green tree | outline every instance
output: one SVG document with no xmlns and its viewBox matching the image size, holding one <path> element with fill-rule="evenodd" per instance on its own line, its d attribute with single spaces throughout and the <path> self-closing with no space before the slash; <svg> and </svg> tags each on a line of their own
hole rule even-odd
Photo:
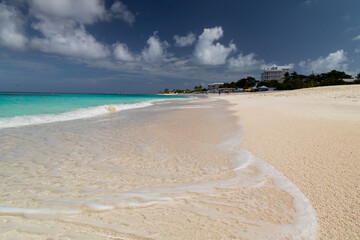
<svg viewBox="0 0 360 240">
<path fill-rule="evenodd" d="M 298 79 L 299 77 L 297 73 L 298 72 L 293 71 L 290 76 L 291 79 Z"/>
<path fill-rule="evenodd" d="M 202 91 L 202 87 L 200 84 L 199 86 L 195 86 L 194 88 L 195 92 L 201 92 Z"/>
<path fill-rule="evenodd" d="M 224 88 L 237 88 L 236 85 L 236 83 L 234 82 L 230 82 L 232 83 L 225 83 L 221 86 Z"/>
<path fill-rule="evenodd" d="M 323 86 L 338 85 L 342 85 L 347 83 L 341 79 L 337 79 L 336 77 L 328 77 L 330 78 L 325 78 L 320 81 L 320 85 Z"/>
<path fill-rule="evenodd" d="M 314 87 L 318 86 L 318 84 L 314 79 L 313 81 L 310 77 L 308 80 L 304 82 L 304 87 L 309 88 L 310 87 Z"/>
<path fill-rule="evenodd" d="M 345 82 L 341 79 L 351 78 L 351 75 L 349 75 L 344 72 L 339 71 L 335 70 L 332 70 L 332 71 L 318 75 L 318 79 L 317 79 L 320 84 L 320 85 L 324 86 L 331 85 L 338 85 L 345 84 Z"/>
<path fill-rule="evenodd" d="M 283 83 L 279 85 L 277 89 L 280 90 L 288 90 L 299 89 L 303 87 L 304 86 L 303 82 L 300 79 L 296 78 L 298 79 L 293 79 L 285 80 Z"/>
<path fill-rule="evenodd" d="M 288 73 L 290 72 L 285 72 L 283 78 L 282 78 L 284 83 L 285 82 L 286 82 L 290 80 L 291 78 L 290 74 Z"/>
<path fill-rule="evenodd" d="M 356 84 L 360 84 L 360 74 L 359 72 L 356 76 L 356 80 L 353 82 Z"/>
<path fill-rule="evenodd" d="M 249 77 L 238 80 L 235 84 L 234 88 L 245 88 L 254 87 L 258 81 L 255 78 L 248 76 Z"/>
</svg>

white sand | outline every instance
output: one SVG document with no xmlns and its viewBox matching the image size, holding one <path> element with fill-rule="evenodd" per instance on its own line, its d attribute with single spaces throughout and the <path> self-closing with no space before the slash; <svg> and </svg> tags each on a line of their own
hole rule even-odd
<svg viewBox="0 0 360 240">
<path fill-rule="evenodd" d="M 232 104 L 231 109 L 237 117 L 245 135 L 242 145 L 256 156 L 265 160 L 274 166 L 298 186 L 310 201 L 317 214 L 318 228 L 317 235 L 318 239 L 360 239 L 360 85 L 342 86 L 323 87 L 290 91 L 258 93 L 212 95 L 216 98 L 226 99 Z"/>
<path fill-rule="evenodd" d="M 143 109 L 129 113 L 127 120 L 120 120 L 127 114 L 117 113 L 106 116 L 56 124 L 48 124 L 0 131 L 0 174 L 2 181 L 0 185 L 0 239 L 158 239 L 237 239 L 260 240 L 285 239 L 313 239 L 315 228 L 312 209 L 301 193 L 273 168 L 245 153 L 239 151 L 239 128 L 236 117 L 229 112 L 227 102 L 207 99 L 189 99 L 181 103 L 160 104 L 148 109 Z M 306 217 L 306 223 L 298 218 L 302 212 Z M 310 211 L 297 211 L 299 205 Z M 146 116 L 142 122 L 138 119 L 142 116 Z"/>
<path fill-rule="evenodd" d="M 164 108 L 165 113 L 159 114 L 160 104 L 149 110 L 147 121 L 134 122 L 117 120 L 124 115 L 115 113 L 107 117 L 82 120 L 66 123 L 51 124 L 1 131 L 0 174 L 2 178 L 0 200 L 0 239 L 203 239 L 312 239 L 314 229 L 312 209 L 302 195 L 293 194 L 296 187 L 282 187 L 280 183 L 290 183 L 270 167 L 259 167 L 263 162 L 252 158 L 249 154 L 241 155 L 240 160 L 255 160 L 240 168 L 240 162 L 234 162 L 238 153 L 238 124 L 242 125 L 245 138 L 241 144 L 255 155 L 274 166 L 296 185 L 310 201 L 317 214 L 319 239 L 359 239 L 360 221 L 360 163 L 360 86 L 309 89 L 285 92 L 216 95 L 212 97 L 228 100 L 231 104 L 213 99 L 191 99 L 181 104 L 171 104 Z M 301 222 L 296 204 L 311 210 Z M 233 137 L 235 146 L 229 149 L 221 145 Z M 233 114 L 229 114 L 228 106 Z"/>
</svg>

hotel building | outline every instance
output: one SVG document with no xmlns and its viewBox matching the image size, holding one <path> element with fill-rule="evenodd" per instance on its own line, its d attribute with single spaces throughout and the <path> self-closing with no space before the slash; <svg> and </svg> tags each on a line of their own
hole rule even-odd
<svg viewBox="0 0 360 240">
<path fill-rule="evenodd" d="M 277 81 L 280 83 L 281 83 L 285 80 L 283 78 L 285 73 L 287 72 L 289 73 L 290 68 L 288 67 L 282 66 L 278 66 L 274 64 L 274 65 L 268 68 L 264 69 L 264 70 L 261 75 L 261 80 L 264 81 L 276 80 Z"/>
<path fill-rule="evenodd" d="M 213 84 L 208 84 L 208 90 L 210 91 L 215 90 L 220 88 L 224 83 L 211 83 Z"/>
</svg>

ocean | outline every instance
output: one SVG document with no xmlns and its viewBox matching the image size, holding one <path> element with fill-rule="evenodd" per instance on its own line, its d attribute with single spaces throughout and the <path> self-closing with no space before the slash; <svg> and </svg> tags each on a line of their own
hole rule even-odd
<svg viewBox="0 0 360 240">
<path fill-rule="evenodd" d="M 92 117 L 112 112 L 135 108 L 150 106 L 154 101 L 158 101 L 164 99 L 181 98 L 181 96 L 157 95 L 131 95 L 109 94 L 71 94 L 49 93 L 12 93 L 0 92 L 0 128 L 14 127 L 21 126 L 62 121 L 78 119 Z"/>
<path fill-rule="evenodd" d="M 314 239 L 316 226 L 315 215 L 310 204 L 297 187 L 278 171 L 240 146 L 243 135 L 235 117 L 226 108 L 227 102 L 206 97 L 186 98 L 140 95 L 105 95 L 61 94 L 57 96 L 37 94 L 9 94 L 1 97 L 0 141 L 0 239 L 249 239 Z"/>
</svg>

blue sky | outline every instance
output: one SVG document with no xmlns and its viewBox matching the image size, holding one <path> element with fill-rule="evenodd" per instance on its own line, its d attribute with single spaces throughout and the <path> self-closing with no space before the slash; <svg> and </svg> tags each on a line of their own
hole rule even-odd
<svg viewBox="0 0 360 240">
<path fill-rule="evenodd" d="M 212 82 L 231 82 L 247 76 L 253 76 L 259 79 L 262 68 L 276 64 L 282 66 L 290 66 L 292 71 L 304 74 L 326 72 L 334 69 L 346 72 L 354 76 L 360 72 L 360 1 L 356 0 L 237 0 L 165 1 L 145 0 L 141 1 L 65 0 L 9 0 L 0 2 L 0 91 L 96 92 L 111 93 L 155 93 L 164 88 L 192 88 L 196 85 L 206 85 Z"/>
</svg>

